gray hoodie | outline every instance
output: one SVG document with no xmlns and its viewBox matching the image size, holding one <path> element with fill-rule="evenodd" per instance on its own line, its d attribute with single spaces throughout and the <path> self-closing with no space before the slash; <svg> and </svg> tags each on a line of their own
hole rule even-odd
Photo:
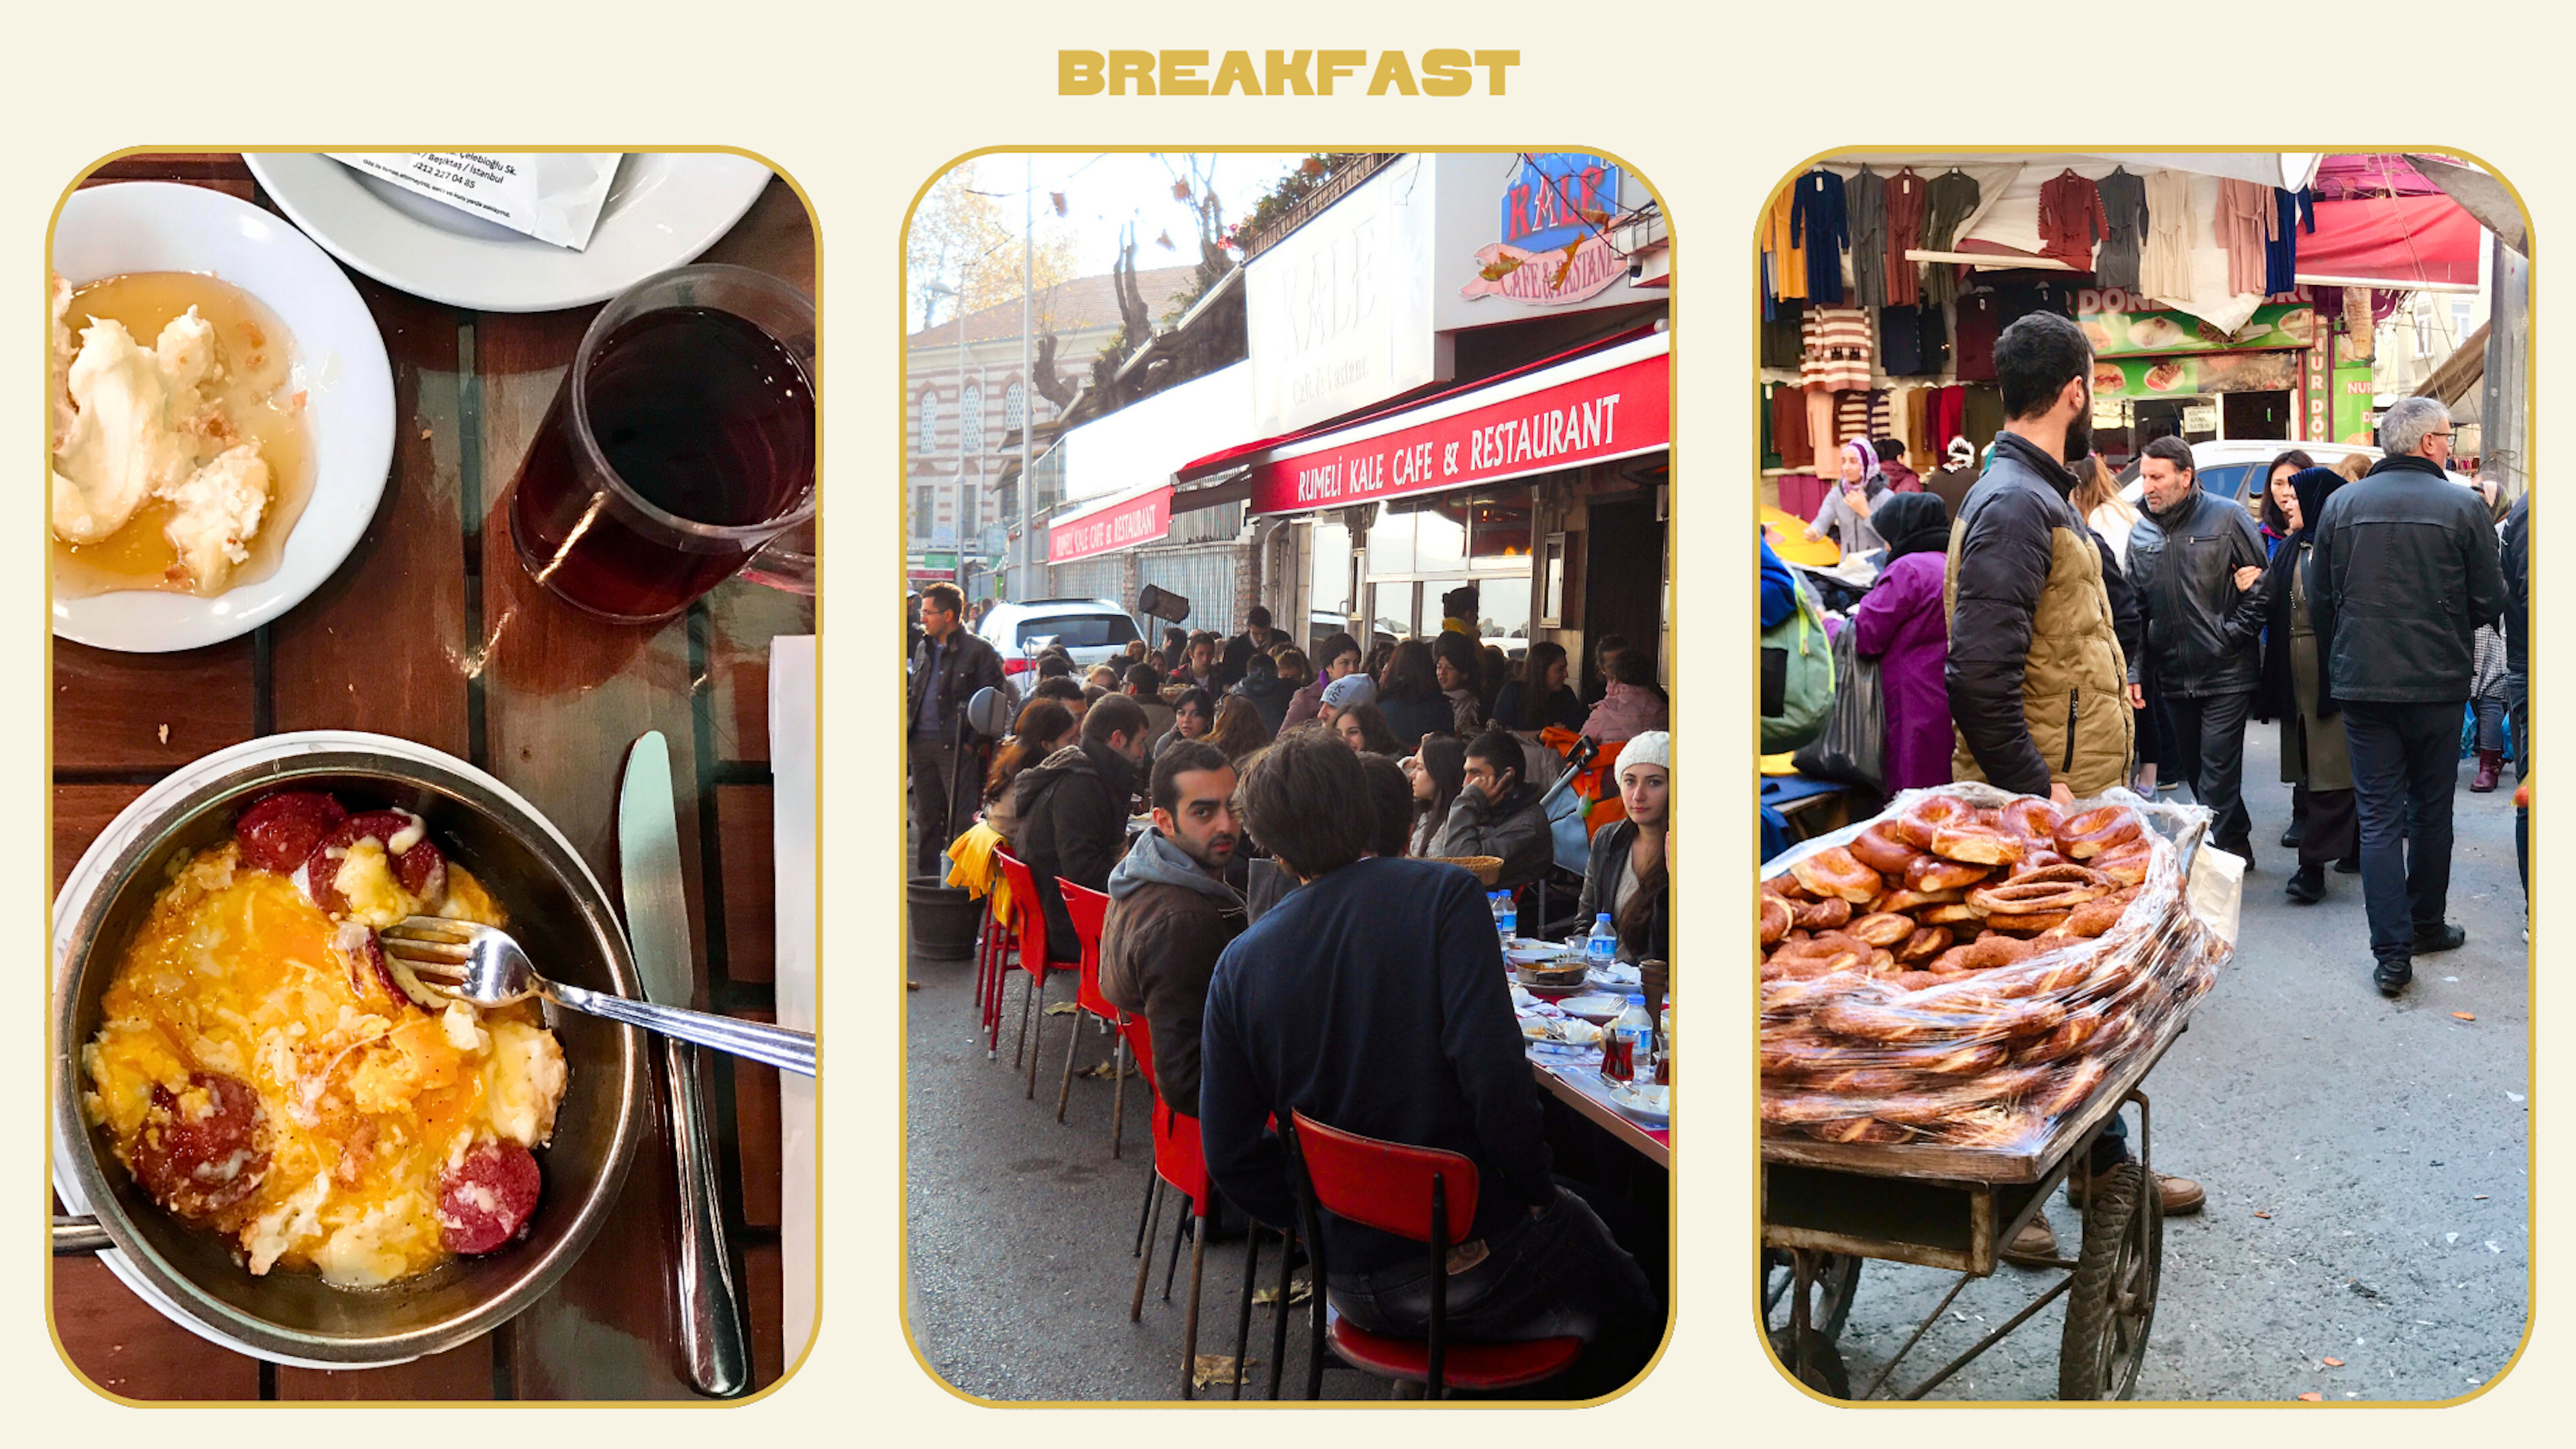
<svg viewBox="0 0 2576 1449">
<path fill-rule="evenodd" d="M 1114 901 L 1130 898 L 1149 883 L 1178 886 L 1207 895 L 1223 905 L 1240 909 L 1245 904 L 1242 896 L 1223 881 L 1209 876 L 1199 864 L 1166 838 L 1159 829 L 1141 833 L 1110 875 L 1108 893 Z"/>
<path fill-rule="evenodd" d="M 1209 876 L 1182 850 L 1156 830 L 1140 835 L 1112 872 L 1108 889 L 1111 899 L 1102 934 L 1099 977 L 1102 994 L 1132 1017 L 1141 1017 L 1150 1030 L 1156 1087 L 1174 1109 L 1195 1117 L 1198 1111 L 1200 1029 L 1208 983 L 1219 955 L 1246 927 L 1243 898 L 1222 881 Z"/>
</svg>

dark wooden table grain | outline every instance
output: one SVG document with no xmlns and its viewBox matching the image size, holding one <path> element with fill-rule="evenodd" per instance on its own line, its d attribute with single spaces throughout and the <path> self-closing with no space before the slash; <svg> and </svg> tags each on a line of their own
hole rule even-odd
<svg viewBox="0 0 2576 1449">
<path fill-rule="evenodd" d="M 481 313 L 423 300 L 349 272 L 380 328 L 395 372 L 396 446 L 385 498 L 361 543 L 335 576 L 296 609 L 242 640 L 176 655 L 122 655 L 57 640 L 53 647 L 53 863 L 55 887 L 115 812 L 171 769 L 226 745 L 274 732 L 342 727 L 405 736 L 472 761 L 525 795 L 559 826 L 614 893 L 614 801 L 624 747 L 647 728 L 670 739 L 701 1007 L 767 1020 L 774 1009 L 771 802 L 766 700 L 768 641 L 813 630 L 811 602 L 734 580 L 660 627 L 607 626 L 557 604 L 515 562 L 498 505 L 596 307 L 537 314 Z M 52 1280 L 53 1326 L 67 1358 L 97 1386 L 134 1399 L 422 1400 L 690 1398 L 675 1346 L 676 1192 L 669 1148 L 657 1130 L 645 1143 L 602 1236 L 552 1293 L 488 1337 L 404 1366 L 341 1373 L 278 1367 L 217 1348 L 164 1320 L 94 1261 L 58 1260 Z M 782 1373 L 779 1116 L 776 1074 L 709 1055 L 725 1219 L 752 1321 L 756 1387 Z M 816 247 L 807 211 L 777 180 L 705 259 L 755 267 L 813 291 Z M 238 155 L 154 155 L 120 157 L 84 183 L 175 179 L 270 205 Z"/>
</svg>

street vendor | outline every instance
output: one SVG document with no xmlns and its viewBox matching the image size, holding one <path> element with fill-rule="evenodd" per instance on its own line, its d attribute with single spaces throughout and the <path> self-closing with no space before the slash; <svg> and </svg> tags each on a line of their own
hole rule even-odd
<svg viewBox="0 0 2576 1449">
<path fill-rule="evenodd" d="M 2101 794 L 2126 781 L 2132 746 L 2127 670 L 2104 573 L 2102 547 L 2068 499 L 2078 479 L 2063 459 L 2087 457 L 2091 448 L 2091 347 L 2071 318 L 2036 312 L 2003 329 L 1994 356 L 2008 421 L 1996 439 L 1992 461 L 1953 527 L 1950 552 L 1948 690 L 1959 738 L 1954 773 L 2064 805 Z M 2085 1182 L 2128 1160 L 2124 1125 L 2116 1113 L 2093 1145 L 2087 1172 L 2069 1176 L 2069 1202 L 2082 1207 Z M 2004 1256 L 2020 1260 L 2058 1257 L 2056 1236 L 2042 1213 L 2014 1237 Z M 2206 1195 L 2196 1182 L 2158 1173 L 2160 1196 L 2167 1216 L 2199 1211 Z"/>
</svg>

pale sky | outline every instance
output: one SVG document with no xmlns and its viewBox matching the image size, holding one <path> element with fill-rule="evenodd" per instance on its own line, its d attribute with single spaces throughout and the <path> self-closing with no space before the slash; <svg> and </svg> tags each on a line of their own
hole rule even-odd
<svg viewBox="0 0 2576 1449">
<path fill-rule="evenodd" d="M 1136 266 L 1141 270 L 1196 263 L 1198 253 L 1193 205 L 1173 198 L 1173 174 L 1188 175 L 1188 155 L 1152 153 L 1046 153 L 996 153 L 977 158 L 977 190 L 993 195 L 1007 225 L 1020 223 L 1024 168 L 1033 172 L 1037 220 L 1042 227 L 1054 216 L 1049 192 L 1065 192 L 1068 209 L 1063 220 L 1077 231 L 1081 275 L 1103 274 L 1116 263 L 1119 229 L 1132 220 L 1137 232 Z M 1227 225 L 1241 219 L 1307 152 L 1198 153 L 1201 172 L 1213 167 L 1212 181 Z M 1156 237 L 1168 231 L 1174 247 L 1167 251 L 1156 244 Z"/>
</svg>

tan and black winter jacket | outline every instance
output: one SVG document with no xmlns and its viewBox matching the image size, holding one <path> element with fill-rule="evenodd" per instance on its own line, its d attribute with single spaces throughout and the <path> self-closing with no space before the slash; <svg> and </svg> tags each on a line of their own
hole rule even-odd
<svg viewBox="0 0 2576 1449">
<path fill-rule="evenodd" d="M 1991 465 L 1967 498 L 1952 529 L 1944 599 L 1950 629 L 1945 678 L 1957 739 L 1953 775 L 2029 795 L 2045 795 L 2059 781 L 2082 799 L 2126 782 L 2134 727 L 2125 694 L 2127 670 L 2099 544 L 2067 498 L 2075 480 L 2067 468 L 2009 431 L 1997 436 Z"/>
</svg>

